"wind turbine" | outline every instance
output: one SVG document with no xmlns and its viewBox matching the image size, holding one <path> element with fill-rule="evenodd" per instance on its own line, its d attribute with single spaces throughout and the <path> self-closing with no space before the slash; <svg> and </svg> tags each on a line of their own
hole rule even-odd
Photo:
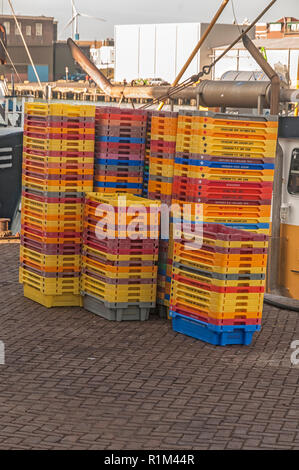
<svg viewBox="0 0 299 470">
<path fill-rule="evenodd" d="M 98 21 L 104 22 L 107 20 L 97 17 L 84 13 L 79 12 L 76 7 L 74 1 L 75 0 L 71 0 L 72 10 L 72 16 L 71 18 L 65 26 L 63 30 L 64 32 L 71 24 L 72 26 L 72 38 L 76 40 L 79 40 L 79 26 L 78 21 L 79 17 L 84 17 L 97 20 Z"/>
</svg>

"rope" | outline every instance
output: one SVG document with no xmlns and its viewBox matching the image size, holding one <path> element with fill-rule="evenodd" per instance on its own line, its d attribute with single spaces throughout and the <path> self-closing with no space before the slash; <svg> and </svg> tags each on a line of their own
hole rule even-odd
<svg viewBox="0 0 299 470">
<path fill-rule="evenodd" d="M 12 13 L 13 16 L 19 32 L 21 36 L 23 43 L 29 59 L 34 71 L 36 77 L 40 88 L 42 92 L 44 97 L 45 97 L 45 93 L 41 84 L 40 79 L 38 75 L 33 61 L 29 50 L 24 37 L 19 23 L 16 17 L 14 9 L 11 0 L 8 0 Z"/>
<path fill-rule="evenodd" d="M 264 9 L 250 25 L 229 45 L 220 56 L 219 56 L 209 65 L 205 65 L 200 72 L 196 75 L 194 75 L 177 86 L 170 89 L 167 94 L 158 98 L 153 99 L 151 102 L 144 105 L 139 109 L 145 109 L 149 107 L 158 102 L 163 101 L 170 98 L 170 96 L 179 92 L 190 86 L 197 81 L 204 75 L 208 75 L 213 67 L 244 37 L 256 24 L 272 6 L 278 0 L 272 0 L 268 6 Z"/>
<path fill-rule="evenodd" d="M 9 60 L 14 70 L 16 75 L 17 75 L 19 82 L 21 82 L 22 81 L 18 73 L 14 64 L 6 47 L 5 46 L 5 45 L 1 38 L 0 37 L 0 41 Z"/>
</svg>

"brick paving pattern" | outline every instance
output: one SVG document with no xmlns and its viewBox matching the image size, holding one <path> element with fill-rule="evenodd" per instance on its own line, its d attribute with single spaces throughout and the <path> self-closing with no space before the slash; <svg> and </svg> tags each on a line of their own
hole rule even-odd
<svg viewBox="0 0 299 470">
<path fill-rule="evenodd" d="M 215 347 L 172 332 L 169 322 L 153 316 L 149 322 L 111 323 L 79 308 L 47 309 L 22 297 L 22 287 L 18 283 L 18 245 L 0 244 L 0 338 L 6 344 L 6 365 L 0 365 L 0 449 L 172 449 L 299 449 L 299 419 L 298 367 L 290 364 L 290 343 L 299 337 L 299 314 L 265 306 L 263 329 L 256 336 L 251 347 Z"/>
</svg>

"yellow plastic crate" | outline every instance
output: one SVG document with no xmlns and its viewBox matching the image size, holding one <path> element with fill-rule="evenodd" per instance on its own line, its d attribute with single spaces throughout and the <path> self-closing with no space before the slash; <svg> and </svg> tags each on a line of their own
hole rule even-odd
<svg viewBox="0 0 299 470">
<path fill-rule="evenodd" d="M 57 232 L 68 231 L 81 232 L 83 228 L 83 222 L 79 216 L 77 220 L 63 220 L 62 217 L 57 220 L 49 220 L 33 215 L 29 215 L 23 212 L 21 215 L 21 223 L 30 226 L 39 230 L 50 232 Z"/>
<path fill-rule="evenodd" d="M 238 287 L 242 288 L 253 287 L 260 287 L 260 288 L 265 286 L 265 279 L 255 280 L 250 279 L 234 280 L 225 280 L 214 278 L 198 273 L 195 271 L 191 271 L 186 267 L 183 266 L 179 267 L 172 267 L 172 275 L 181 276 L 197 282 L 201 282 L 210 286 L 220 287 L 224 288 L 229 287 Z"/>
<path fill-rule="evenodd" d="M 113 279 L 155 279 L 157 276 L 157 266 L 152 269 L 153 270 L 147 271 L 143 271 L 131 270 L 126 272 L 120 271 L 115 272 L 110 270 L 109 271 L 98 264 L 93 264 L 86 261 L 83 256 L 82 263 L 83 267 L 87 267 L 89 271 L 93 272 L 96 274 Z"/>
<path fill-rule="evenodd" d="M 173 133 L 173 135 L 162 134 L 156 134 L 152 132 L 151 133 L 151 140 L 167 142 L 176 142 L 176 133 Z"/>
<path fill-rule="evenodd" d="M 73 128 L 63 127 L 63 125 L 58 127 L 54 127 L 56 123 L 53 123 L 53 127 L 48 126 L 48 127 L 39 126 L 34 124 L 33 125 L 29 123 L 25 123 L 24 126 L 24 131 L 35 133 L 53 134 L 78 135 L 82 136 L 87 135 L 95 135 L 95 131 L 94 128 L 80 127 L 82 128 Z"/>
<path fill-rule="evenodd" d="M 56 269 L 67 271 L 68 268 L 76 268 L 80 271 L 81 261 L 81 255 L 45 255 L 25 247 L 21 245 L 20 250 L 20 261 L 23 262 L 29 261 L 30 263 L 46 268 L 58 268 Z"/>
<path fill-rule="evenodd" d="M 175 251 L 173 258 L 174 262 L 184 264 L 182 265 L 187 266 L 201 270 L 208 271 L 212 273 L 231 274 L 266 274 L 266 266 L 251 266 L 247 267 L 229 266 L 214 265 L 213 262 L 208 259 L 199 260 L 187 252 L 185 253 L 181 253 L 178 256 Z"/>
<path fill-rule="evenodd" d="M 83 213 L 84 205 L 81 203 L 72 203 L 74 202 L 66 203 L 53 203 L 43 202 L 23 196 L 21 202 L 22 210 L 33 212 L 42 215 L 52 215 L 62 217 L 68 215 L 68 214 L 73 215 L 77 215 L 81 216 Z"/>
<path fill-rule="evenodd" d="M 91 105 L 71 105 L 63 103 L 51 103 L 25 102 L 25 114 L 40 116 L 54 116 L 77 117 L 95 117 L 95 106 Z"/>
<path fill-rule="evenodd" d="M 160 202 L 133 195 L 133 194 L 120 195 L 116 193 L 110 194 L 90 192 L 86 194 L 86 198 L 99 203 L 108 204 L 115 207 L 138 207 L 142 206 L 147 207 L 160 207 L 161 203 Z"/>
<path fill-rule="evenodd" d="M 99 255 L 104 258 L 110 261 L 141 261 L 139 260 L 146 261 L 152 261 L 154 264 L 158 259 L 158 254 L 121 254 L 123 255 L 117 254 L 113 254 L 101 251 L 90 247 L 86 245 L 83 245 L 83 251 L 92 254 Z"/>
<path fill-rule="evenodd" d="M 24 268 L 20 267 L 19 270 L 19 282 L 30 287 L 34 288 L 34 290 L 39 291 L 41 294 L 53 296 L 67 294 L 80 295 L 80 282 L 79 277 L 55 278 L 49 278 L 43 277 Z"/>
<path fill-rule="evenodd" d="M 57 166 L 66 164 L 70 165 L 85 164 L 94 164 L 94 157 L 84 157 L 86 156 L 78 157 L 73 155 L 57 157 L 54 157 L 46 155 L 41 155 L 30 153 L 23 151 L 23 159 L 28 159 L 33 162 L 50 165 L 53 164 L 57 164 Z"/>
<path fill-rule="evenodd" d="M 156 298 L 156 285 L 154 284 L 144 287 L 140 287 L 140 285 L 125 287 L 120 288 L 119 286 L 115 287 L 110 287 L 109 284 L 106 284 L 97 279 L 84 274 L 83 273 L 81 281 L 82 290 L 84 293 L 88 293 L 94 295 L 102 300 L 115 303 L 116 302 L 141 302 L 139 303 L 148 302 L 154 302 Z"/>
<path fill-rule="evenodd" d="M 30 149 L 38 149 L 46 151 L 57 151 L 92 152 L 94 151 L 94 140 L 80 140 L 46 139 L 35 138 L 24 136 L 23 141 L 24 146 Z"/>
<path fill-rule="evenodd" d="M 70 294 L 54 295 L 47 295 L 42 293 L 38 290 L 26 284 L 24 286 L 24 297 L 34 301 L 48 308 L 57 307 L 83 307 L 83 298 L 79 295 Z"/>
</svg>

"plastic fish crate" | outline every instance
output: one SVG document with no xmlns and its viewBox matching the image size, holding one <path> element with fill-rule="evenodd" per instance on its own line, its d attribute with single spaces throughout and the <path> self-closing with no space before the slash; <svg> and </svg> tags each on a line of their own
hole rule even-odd
<svg viewBox="0 0 299 470">
<path fill-rule="evenodd" d="M 175 312 L 185 317 L 192 319 L 198 320 L 205 324 L 206 324 L 220 328 L 224 326 L 233 327 L 246 327 L 260 329 L 262 322 L 262 317 L 261 313 L 257 318 L 246 318 L 246 316 L 242 316 L 236 315 L 230 318 L 224 318 L 220 317 L 215 319 L 204 312 L 198 311 L 188 311 L 188 309 L 178 307 L 174 306 L 170 303 L 170 309 Z"/>
<path fill-rule="evenodd" d="M 45 267 L 42 265 L 38 265 L 28 260 L 20 260 L 20 267 L 24 268 L 27 271 L 37 275 L 43 278 L 51 279 L 74 278 L 80 278 L 80 266 L 78 267 L 69 266 L 57 268 L 53 267 Z"/>
<path fill-rule="evenodd" d="M 171 285 L 171 297 L 173 305 L 189 306 L 194 309 L 204 311 L 212 316 L 217 317 L 220 315 L 229 318 L 234 314 L 246 315 L 252 318 L 257 318 L 262 311 L 264 293 L 219 293 L 207 291 L 190 285 L 174 281 Z"/>
<path fill-rule="evenodd" d="M 22 189 L 22 197 L 25 198 L 49 204 L 63 203 L 82 204 L 84 200 L 85 192 L 79 192 L 75 191 L 71 192 L 67 192 L 61 191 L 62 192 L 43 191 L 31 189 L 27 188 L 23 186 Z"/>
<path fill-rule="evenodd" d="M 173 154 L 176 150 L 176 143 L 177 142 L 173 141 L 172 142 L 159 139 L 155 140 L 152 135 L 150 145 L 151 153 L 154 152 L 160 153 L 160 152 Z"/>
<path fill-rule="evenodd" d="M 255 281 L 224 281 L 213 279 L 211 279 L 196 273 L 188 272 L 186 269 L 174 268 L 172 270 L 172 276 L 173 282 L 177 281 L 182 283 L 201 288 L 207 291 L 222 293 L 263 293 L 265 290 L 265 283 L 263 280 Z"/>
<path fill-rule="evenodd" d="M 24 136 L 23 143 L 25 147 L 32 149 L 48 151 L 61 151 L 94 152 L 94 139 L 88 140 L 83 139 L 79 140 L 53 139 L 36 138 Z"/>
<path fill-rule="evenodd" d="M 120 256 L 123 255 L 135 255 L 150 254 L 155 257 L 156 257 L 158 253 L 158 249 L 159 245 L 158 240 L 132 240 L 128 239 L 122 240 L 110 240 L 108 239 L 104 240 L 100 240 L 90 233 L 86 231 L 83 235 L 83 240 L 84 244 L 93 249 L 98 250 L 102 252 Z"/>
<path fill-rule="evenodd" d="M 247 331 L 246 329 L 238 327 L 230 328 L 229 326 L 229 331 L 224 331 L 220 332 L 214 331 L 202 322 L 179 315 L 174 312 L 170 312 L 170 316 L 172 317 L 172 327 L 174 331 L 190 336 L 208 343 L 214 345 L 224 346 L 236 344 L 241 345 L 250 345 L 253 337 L 254 331 Z"/>
<path fill-rule="evenodd" d="M 192 180 L 195 185 L 199 180 L 204 179 L 216 179 L 220 180 L 226 177 L 226 179 L 233 180 L 239 177 L 241 182 L 244 177 L 244 181 L 248 181 L 248 182 L 257 180 L 258 181 L 273 181 L 274 171 L 273 169 L 252 170 L 240 169 L 215 168 L 203 167 L 182 164 L 178 164 L 176 159 L 174 167 L 174 174 L 181 177 L 187 177 Z"/>
<path fill-rule="evenodd" d="M 19 279 L 20 283 L 25 284 L 46 295 L 56 295 L 69 294 L 79 295 L 80 291 L 80 280 L 79 276 L 53 277 L 44 277 L 37 273 L 33 270 L 29 268 L 19 267 Z"/>
<path fill-rule="evenodd" d="M 217 307 L 211 303 L 198 299 L 194 296 L 189 301 L 180 296 L 175 297 L 174 293 L 172 291 L 170 303 L 173 310 L 187 316 L 194 317 L 213 325 L 217 324 L 229 324 L 229 320 L 232 321 L 231 325 L 233 325 L 235 321 L 240 325 L 246 326 L 249 325 L 259 325 L 261 322 L 263 307 L 263 302 L 262 300 L 255 305 L 242 303 L 234 305 L 234 304 Z"/>
<path fill-rule="evenodd" d="M 74 118 L 90 117 L 94 118 L 95 114 L 95 106 L 87 105 L 69 105 L 64 103 L 62 104 L 56 104 L 52 103 L 50 104 L 46 103 L 30 102 L 26 102 L 24 111 L 25 115 L 46 116 L 44 117 L 53 116 L 60 116 Z"/>
<path fill-rule="evenodd" d="M 131 125 L 127 126 L 121 126 L 115 125 L 111 124 L 107 125 L 102 124 L 97 127 L 96 134 L 96 139 L 104 137 L 117 137 L 123 139 L 137 139 L 139 140 L 135 143 L 144 143 L 145 136 L 146 132 L 146 127 L 136 127 Z M 139 139 L 143 139 L 141 141 Z"/>
<path fill-rule="evenodd" d="M 159 177 L 163 177 L 172 178 L 173 176 L 173 166 L 167 165 L 161 165 L 153 164 L 151 161 L 150 163 L 149 174 L 149 178 L 153 180 L 155 176 Z"/>
<path fill-rule="evenodd" d="M 238 254 L 213 252 L 203 249 L 187 249 L 183 246 L 178 243 L 175 244 L 174 254 L 177 260 L 181 258 L 195 260 L 201 262 L 209 263 L 215 266 L 240 267 L 263 267 L 267 265 L 267 254 Z"/>
<path fill-rule="evenodd" d="M 187 172 L 188 170 L 192 173 L 190 176 L 194 173 L 196 174 L 200 174 L 206 171 L 212 171 L 208 170 L 213 168 L 222 169 L 229 169 L 233 170 L 237 169 L 244 170 L 261 170 L 274 169 L 274 163 L 256 163 L 251 161 L 251 163 L 237 162 L 232 161 L 228 162 L 218 161 L 211 161 L 204 159 L 197 160 L 199 159 L 183 158 L 175 156 L 175 163 L 178 165 L 185 165 L 188 168 L 184 171 Z M 178 166 L 178 170 L 179 172 L 180 166 Z"/>
<path fill-rule="evenodd" d="M 127 268 L 140 267 L 151 266 L 156 265 L 156 260 L 152 257 L 140 256 L 133 258 L 127 256 L 123 258 L 116 257 L 112 258 L 108 256 L 105 253 L 97 252 L 89 247 L 84 246 L 82 254 L 84 256 L 84 260 L 87 264 L 93 261 L 98 262 L 109 267 L 129 267 Z"/>
<path fill-rule="evenodd" d="M 103 258 L 112 262 L 128 261 L 133 263 L 134 261 L 138 262 L 143 261 L 149 261 L 154 262 L 158 260 L 158 253 L 134 253 L 128 250 L 128 253 L 124 253 L 126 254 L 116 252 L 112 252 L 105 250 L 101 251 L 101 244 L 96 249 L 92 246 L 86 245 L 84 243 L 83 250 L 84 254 L 89 253 L 92 255 L 97 255 Z"/>
<path fill-rule="evenodd" d="M 156 284 L 139 284 L 131 285 L 110 284 L 103 282 L 83 273 L 81 280 L 82 292 L 96 296 L 99 299 L 110 304 L 129 303 L 143 303 L 145 302 L 154 303 L 156 299 Z"/>
<path fill-rule="evenodd" d="M 139 174 L 143 174 L 144 169 L 143 165 L 134 166 L 130 166 L 124 165 L 126 166 L 118 165 L 100 165 L 96 164 L 94 170 L 95 173 L 107 174 L 108 175 L 116 176 L 124 174 L 130 174 L 135 173 L 137 177 Z"/>
<path fill-rule="evenodd" d="M 33 128 L 46 129 L 50 128 L 69 129 L 95 129 L 95 122 L 94 118 L 90 117 L 79 117 L 71 118 L 60 116 L 50 116 L 44 117 L 25 114 L 24 117 L 24 128 Z"/>
<path fill-rule="evenodd" d="M 31 263 L 31 265 L 39 266 L 46 270 L 49 268 L 47 272 L 61 272 L 66 271 L 70 268 L 73 270 L 80 270 L 81 262 L 81 257 L 80 253 L 72 255 L 56 255 L 44 254 L 29 248 L 25 247 L 21 245 L 20 250 L 20 261 L 26 263 L 26 262 Z"/>
<path fill-rule="evenodd" d="M 97 106 L 95 109 L 96 119 L 100 118 L 106 119 L 110 118 L 123 120 L 142 121 L 147 121 L 147 111 L 142 110 L 125 108 L 113 107 L 103 107 Z"/>
<path fill-rule="evenodd" d="M 202 268 L 195 263 L 194 262 L 195 267 L 189 264 L 177 262 L 176 260 L 173 260 L 173 268 L 184 269 L 194 272 L 206 279 L 210 279 L 222 281 L 249 281 L 254 280 L 258 281 L 261 280 L 265 280 L 265 274 L 264 270 L 253 272 L 249 270 L 239 270 L 239 272 L 229 272 L 225 273 L 212 270 L 208 267 L 208 269 L 206 266 Z"/>
<path fill-rule="evenodd" d="M 23 166 L 24 170 L 28 170 L 30 172 L 40 174 L 38 175 L 53 174 L 65 175 L 80 174 L 84 175 L 91 174 L 92 176 L 94 169 L 94 162 L 88 163 L 56 163 L 42 162 L 31 158 L 27 158 L 23 156 Z"/>
<path fill-rule="evenodd" d="M 79 255 L 81 252 L 81 243 L 58 243 L 48 244 L 40 242 L 36 240 L 31 239 L 27 234 L 21 234 L 21 245 L 29 249 L 45 255 Z"/>
<path fill-rule="evenodd" d="M 95 182 L 114 183 L 129 184 L 128 188 L 129 187 L 135 187 L 135 186 L 130 186 L 131 183 L 137 184 L 137 185 L 141 185 L 143 181 L 143 178 L 139 176 L 126 175 L 122 176 L 111 176 L 113 175 L 100 174 L 96 173 L 94 176 L 94 180 Z M 139 189 L 140 187 L 141 186 L 137 186 Z"/>
<path fill-rule="evenodd" d="M 31 148 L 24 145 L 23 148 L 23 152 L 28 156 L 35 156 L 35 157 L 48 159 L 51 161 L 60 161 L 60 159 L 64 159 L 69 160 L 67 159 L 75 160 L 86 159 L 90 163 L 90 159 L 94 158 L 94 148 L 92 151 L 88 151 L 68 150 L 56 150 L 56 151 L 39 148 Z"/>
<path fill-rule="evenodd" d="M 134 261 L 114 261 L 108 260 L 103 257 L 92 255 L 89 253 L 83 252 L 82 261 L 84 265 L 94 269 L 104 270 L 107 275 L 111 275 L 111 277 L 117 277 L 118 273 L 136 274 L 145 275 L 144 277 L 154 277 L 157 271 L 156 263 L 150 260 L 137 262 L 133 260 Z"/>
<path fill-rule="evenodd" d="M 37 303 L 38 303 L 47 308 L 60 307 L 82 307 L 83 303 L 81 295 L 70 294 L 52 295 L 43 294 L 33 287 L 29 286 L 25 284 L 23 292 L 25 297 Z"/>
<path fill-rule="evenodd" d="M 95 132 L 94 128 L 85 127 L 75 128 L 51 127 L 40 127 L 26 123 L 24 125 L 24 135 L 30 137 L 37 138 L 41 138 L 44 136 L 45 139 L 55 139 L 78 140 L 94 140 Z"/>
<path fill-rule="evenodd" d="M 64 180 L 44 180 L 40 178 L 22 175 L 22 186 L 24 186 L 30 190 L 35 190 L 43 192 L 51 192 L 55 193 L 64 192 L 88 192 L 92 191 L 93 185 L 93 179 L 87 179 L 85 180 L 81 179 L 72 181 Z"/>
<path fill-rule="evenodd" d="M 90 295 L 84 295 L 83 302 L 83 307 L 87 310 L 108 320 L 113 321 L 144 321 L 149 319 L 149 315 L 150 311 L 155 305 L 151 303 L 127 305 L 113 308 L 108 307 L 107 305 L 100 300 L 95 298 Z"/>
<path fill-rule="evenodd" d="M 229 163 L 252 164 L 275 164 L 275 157 L 262 157 L 258 155 L 253 155 L 248 158 L 244 157 L 237 157 L 234 155 L 229 156 L 227 155 L 222 156 L 220 155 L 197 154 L 193 154 L 188 152 L 184 153 L 185 152 L 176 152 L 175 157 L 179 159 L 184 159 L 190 161 L 207 161 L 211 163 L 215 162 L 218 163 L 224 163 L 231 164 Z"/>
</svg>

